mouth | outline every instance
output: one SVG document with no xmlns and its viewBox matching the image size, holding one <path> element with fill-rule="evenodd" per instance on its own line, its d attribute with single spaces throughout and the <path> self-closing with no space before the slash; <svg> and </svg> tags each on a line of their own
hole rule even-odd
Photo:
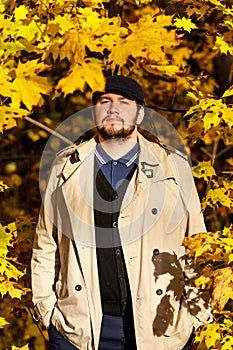
<svg viewBox="0 0 233 350">
<path fill-rule="evenodd" d="M 103 120 L 103 123 L 112 123 L 110 124 L 115 123 L 123 123 L 123 120 L 121 118 L 113 116 L 109 117 L 108 117 Z"/>
</svg>

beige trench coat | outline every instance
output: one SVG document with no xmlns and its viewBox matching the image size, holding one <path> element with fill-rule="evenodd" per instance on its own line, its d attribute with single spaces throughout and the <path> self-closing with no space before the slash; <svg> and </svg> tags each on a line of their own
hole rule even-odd
<svg viewBox="0 0 233 350">
<path fill-rule="evenodd" d="M 139 134 L 140 151 L 139 167 L 129 184 L 120 213 L 118 223 L 131 290 L 137 346 L 138 350 L 179 350 L 185 345 L 193 329 L 210 318 L 210 311 L 200 292 L 189 283 L 189 274 L 193 274 L 193 269 L 181 259 L 185 252 L 182 242 L 184 236 L 205 231 L 205 227 L 196 190 L 188 163 L 184 156 L 175 152 L 167 152 L 161 145 L 149 142 Z M 79 349 L 98 349 L 102 315 L 96 256 L 93 208 L 93 168 L 95 141 L 92 139 L 80 145 L 72 147 L 58 156 L 52 168 L 36 231 L 31 265 L 33 301 L 37 318 L 48 328 L 51 321 L 65 338 Z M 69 155 L 78 147 L 80 161 L 71 164 Z"/>
</svg>

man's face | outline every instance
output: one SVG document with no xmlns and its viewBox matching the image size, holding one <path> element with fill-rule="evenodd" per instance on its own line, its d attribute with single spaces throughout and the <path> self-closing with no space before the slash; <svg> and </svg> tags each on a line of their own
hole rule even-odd
<svg viewBox="0 0 233 350">
<path fill-rule="evenodd" d="M 112 93 L 106 93 L 101 96 L 97 102 L 95 106 L 94 115 L 94 119 L 98 132 L 104 140 L 115 139 L 126 139 L 131 137 L 136 134 L 137 129 L 136 124 L 138 120 L 138 109 L 136 101 L 128 99 L 124 96 Z"/>
</svg>

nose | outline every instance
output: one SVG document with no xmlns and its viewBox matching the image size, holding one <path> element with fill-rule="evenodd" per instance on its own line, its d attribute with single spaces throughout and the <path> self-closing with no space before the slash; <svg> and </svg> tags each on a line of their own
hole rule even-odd
<svg viewBox="0 0 233 350">
<path fill-rule="evenodd" d="M 108 111 L 110 114 L 114 114 L 119 112 L 119 103 L 117 102 L 111 101 L 110 105 L 109 103 L 109 107 Z"/>
</svg>

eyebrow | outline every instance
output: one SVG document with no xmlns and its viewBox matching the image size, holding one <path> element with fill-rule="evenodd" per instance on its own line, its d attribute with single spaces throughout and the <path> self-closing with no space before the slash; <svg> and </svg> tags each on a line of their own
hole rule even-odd
<svg viewBox="0 0 233 350">
<path fill-rule="evenodd" d="M 119 100 L 126 100 L 131 101 L 135 101 L 137 100 L 133 100 L 123 96 L 119 96 Z M 100 98 L 100 100 L 104 99 L 111 100 L 111 97 L 102 95 Z"/>
</svg>

